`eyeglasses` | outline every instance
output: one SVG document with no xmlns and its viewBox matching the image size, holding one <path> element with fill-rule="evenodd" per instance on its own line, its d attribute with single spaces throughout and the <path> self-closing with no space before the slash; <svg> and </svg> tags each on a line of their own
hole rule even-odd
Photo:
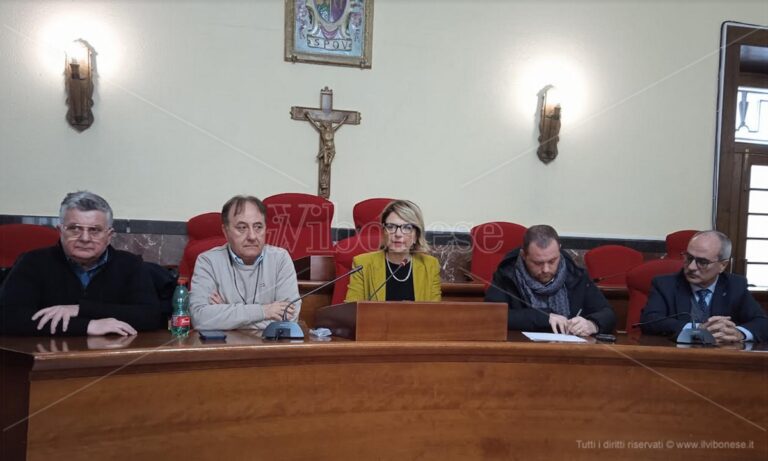
<svg viewBox="0 0 768 461">
<path fill-rule="evenodd" d="M 410 234 L 415 230 L 415 226 L 409 223 L 399 225 L 392 223 L 386 223 L 382 225 L 386 231 L 390 234 L 395 234 L 399 228 L 404 235 Z"/>
<path fill-rule="evenodd" d="M 84 226 L 76 224 L 71 224 L 63 226 L 64 234 L 71 238 L 77 238 L 81 237 L 86 232 L 91 238 L 96 239 L 100 239 L 104 237 L 111 229 L 105 229 L 99 226 Z"/>
<path fill-rule="evenodd" d="M 691 263 L 695 261 L 697 267 L 701 270 L 705 270 L 712 264 L 718 262 L 725 261 L 721 260 L 711 261 L 705 258 L 696 257 L 686 252 L 681 253 L 686 266 L 690 265 Z"/>
</svg>

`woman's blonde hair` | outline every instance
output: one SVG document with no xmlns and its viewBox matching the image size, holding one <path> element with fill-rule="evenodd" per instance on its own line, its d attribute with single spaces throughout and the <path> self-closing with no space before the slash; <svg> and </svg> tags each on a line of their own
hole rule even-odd
<svg viewBox="0 0 768 461">
<path fill-rule="evenodd" d="M 423 215 L 419 207 L 413 202 L 406 200 L 396 200 L 389 203 L 382 212 L 380 220 L 383 227 L 388 216 L 392 213 L 394 213 L 407 222 L 413 225 L 416 229 L 416 234 L 413 245 L 411 249 L 412 252 L 428 252 L 429 248 L 425 236 Z M 389 234 L 384 230 L 382 230 L 382 239 L 380 249 L 387 249 L 389 242 Z"/>
</svg>

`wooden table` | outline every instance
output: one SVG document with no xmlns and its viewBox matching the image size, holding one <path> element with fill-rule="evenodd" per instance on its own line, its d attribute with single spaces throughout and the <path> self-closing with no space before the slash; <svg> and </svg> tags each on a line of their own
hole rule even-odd
<svg viewBox="0 0 768 461">
<path fill-rule="evenodd" d="M 341 340 L 265 342 L 247 332 L 231 331 L 225 343 L 202 343 L 194 332 L 186 339 L 173 339 L 168 332 L 142 333 L 130 341 L 100 338 L 0 338 L 0 358 L 2 365 L 2 460 L 34 460 L 265 459 L 296 460 L 445 459 L 646 459 L 765 460 L 768 456 L 768 353 L 724 348 L 678 348 L 666 339 L 621 336 L 617 345 L 591 344 L 531 343 L 515 332 L 507 342 L 357 342 Z M 711 444 L 742 443 L 748 448 L 679 448 L 677 444 L 703 442 Z"/>
</svg>

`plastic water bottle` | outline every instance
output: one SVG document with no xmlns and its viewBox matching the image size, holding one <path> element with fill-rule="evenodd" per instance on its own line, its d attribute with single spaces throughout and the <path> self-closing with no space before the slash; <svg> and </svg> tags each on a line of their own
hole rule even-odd
<svg viewBox="0 0 768 461">
<path fill-rule="evenodd" d="M 191 326 L 191 320 L 188 306 L 189 304 L 189 291 L 185 286 L 180 284 L 176 288 L 173 295 L 173 310 L 171 320 L 171 334 L 177 337 L 188 337 Z"/>
</svg>

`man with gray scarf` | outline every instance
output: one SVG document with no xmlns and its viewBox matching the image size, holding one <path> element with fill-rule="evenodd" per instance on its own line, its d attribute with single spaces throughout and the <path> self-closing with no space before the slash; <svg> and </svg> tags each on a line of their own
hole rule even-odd
<svg viewBox="0 0 768 461">
<path fill-rule="evenodd" d="M 485 300 L 491 302 L 506 302 L 509 307 L 508 326 L 509 330 L 538 331 L 550 331 L 585 336 L 600 333 L 611 333 L 615 325 L 615 314 L 603 295 L 590 279 L 586 270 L 576 265 L 568 255 L 561 251 L 559 237 L 555 229 L 547 225 L 537 225 L 529 228 L 524 235 L 523 246 L 507 254 L 500 264 L 493 277 L 493 281 L 486 294 Z"/>
</svg>

